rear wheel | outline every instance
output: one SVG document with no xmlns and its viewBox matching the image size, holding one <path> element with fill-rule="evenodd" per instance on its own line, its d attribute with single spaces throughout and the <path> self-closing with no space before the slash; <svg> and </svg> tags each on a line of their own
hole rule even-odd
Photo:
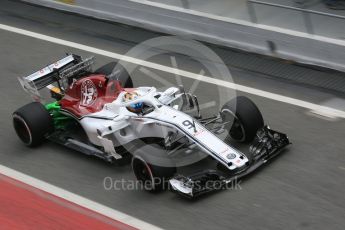
<svg viewBox="0 0 345 230">
<path fill-rule="evenodd" d="M 258 130 L 264 126 L 264 121 L 261 113 L 255 104 L 248 98 L 243 96 L 238 96 L 240 97 L 235 98 L 224 104 L 221 110 L 221 116 L 224 122 L 229 122 L 225 127 L 229 132 L 229 136 L 234 140 L 238 142 L 242 142 L 246 143 L 251 142 L 254 138 Z"/>
<path fill-rule="evenodd" d="M 31 147 L 36 146 L 40 144 L 45 141 L 46 135 L 50 133 L 54 130 L 53 121 L 52 117 L 42 104 L 37 102 L 33 102 L 20 108 L 13 113 L 13 125 L 16 132 L 18 136 L 22 141 L 26 145 Z"/>
<path fill-rule="evenodd" d="M 115 62 L 111 62 L 99 68 L 94 72 L 96 73 L 103 74 L 107 76 L 111 75 L 111 74 L 115 73 L 114 78 L 120 81 L 122 87 L 125 88 L 133 88 L 133 82 L 130 76 L 127 71 L 120 63 Z"/>
</svg>

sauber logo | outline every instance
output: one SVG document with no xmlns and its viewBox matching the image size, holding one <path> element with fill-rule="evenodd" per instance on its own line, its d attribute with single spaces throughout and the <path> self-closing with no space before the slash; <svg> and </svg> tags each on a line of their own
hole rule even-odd
<svg viewBox="0 0 345 230">
<path fill-rule="evenodd" d="M 98 94 L 97 89 L 93 82 L 92 81 L 87 79 L 88 80 L 83 81 L 81 87 L 81 106 L 88 106 L 92 105 L 97 98 Z"/>
</svg>

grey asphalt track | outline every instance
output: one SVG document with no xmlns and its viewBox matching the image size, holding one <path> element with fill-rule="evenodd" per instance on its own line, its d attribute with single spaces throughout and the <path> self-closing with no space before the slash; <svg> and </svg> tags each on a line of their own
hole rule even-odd
<svg viewBox="0 0 345 230">
<path fill-rule="evenodd" d="M 136 190 L 106 190 L 103 185 L 104 178 L 110 177 L 114 180 L 133 180 L 134 178 L 129 166 L 117 167 L 96 159 L 85 156 L 52 143 L 48 143 L 36 149 L 32 149 L 24 147 L 14 133 L 11 123 L 11 113 L 20 106 L 31 101 L 22 90 L 16 78 L 30 73 L 64 55 L 65 52 L 74 52 L 85 56 L 93 54 L 0 30 L 0 64 L 1 74 L 0 95 L 1 99 L 0 116 L 0 164 L 4 165 L 138 218 L 163 228 L 172 229 L 345 229 L 345 164 L 344 119 L 330 120 L 311 115 L 306 109 L 268 99 L 239 92 L 251 98 L 261 109 L 266 121 L 272 127 L 288 134 L 293 144 L 285 153 L 254 175 L 240 183 L 241 189 L 224 191 L 204 197 L 194 202 L 183 199 L 169 192 L 154 194 Z M 138 29 L 98 21 L 81 17 L 6 1 L 0 1 L 0 23 L 5 24 L 120 53 L 124 53 L 138 42 L 154 37 L 153 33 Z M 247 70 L 235 68 L 231 70 L 235 82 L 249 86 L 316 103 L 321 103 L 333 98 L 343 99 L 342 95 L 281 80 Z M 202 102 L 207 102 L 212 97 L 217 103 L 219 96 L 217 87 L 201 82 L 196 91 Z M 149 77 L 135 75 L 133 79 L 136 85 L 160 85 Z M 177 62 L 186 69 L 199 72 L 198 66 L 182 57 L 177 57 Z M 154 71 L 163 78 L 174 83 L 175 77 L 170 74 Z M 112 61 L 108 58 L 96 55 L 98 65 Z M 193 81 L 182 78 L 183 83 L 189 88 Z M 205 113 L 212 112 L 210 107 Z"/>
</svg>

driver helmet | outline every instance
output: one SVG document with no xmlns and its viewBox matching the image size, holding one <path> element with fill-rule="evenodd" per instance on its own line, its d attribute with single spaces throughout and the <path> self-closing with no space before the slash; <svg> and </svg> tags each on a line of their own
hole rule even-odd
<svg viewBox="0 0 345 230">
<path fill-rule="evenodd" d="M 132 112 L 137 113 L 141 112 L 143 107 L 143 103 L 141 102 L 137 103 L 134 103 L 127 107 L 128 110 Z M 124 96 L 124 100 L 125 102 L 129 102 L 138 98 L 139 96 L 139 94 L 135 91 L 131 92 L 126 92 L 126 94 Z"/>
</svg>

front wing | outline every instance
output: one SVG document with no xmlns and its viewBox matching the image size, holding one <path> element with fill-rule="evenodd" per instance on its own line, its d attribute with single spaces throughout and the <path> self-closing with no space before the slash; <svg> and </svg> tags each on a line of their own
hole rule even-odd
<svg viewBox="0 0 345 230">
<path fill-rule="evenodd" d="M 246 166 L 235 171 L 225 170 L 204 170 L 188 176 L 178 175 L 169 180 L 170 188 L 172 191 L 188 198 L 194 198 L 206 193 L 218 190 L 228 189 L 227 188 L 236 186 L 237 181 L 251 173 L 266 163 L 271 159 L 279 154 L 290 142 L 288 138 L 285 134 L 272 130 L 268 127 L 265 127 L 258 131 L 257 136 L 253 142 L 249 149 L 249 154 L 248 158 L 250 159 Z"/>
</svg>

